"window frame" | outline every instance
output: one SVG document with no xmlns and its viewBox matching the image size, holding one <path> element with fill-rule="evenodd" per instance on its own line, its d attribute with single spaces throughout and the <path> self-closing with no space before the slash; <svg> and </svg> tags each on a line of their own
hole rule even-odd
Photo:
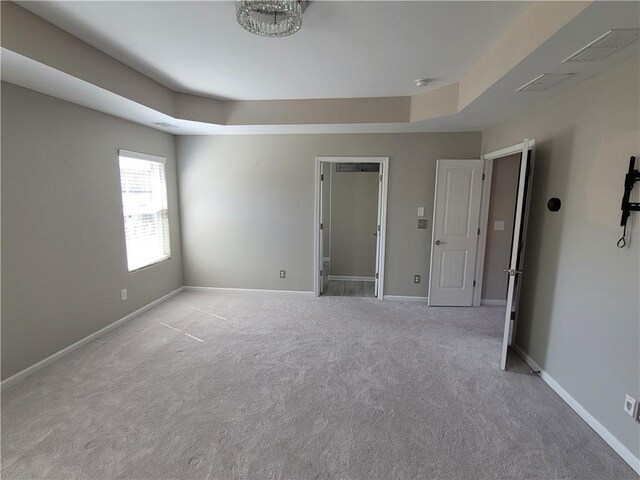
<svg viewBox="0 0 640 480">
<path fill-rule="evenodd" d="M 123 149 L 119 149 L 117 158 L 118 162 L 118 172 L 120 183 L 120 190 L 121 208 L 123 223 L 123 235 L 125 251 L 125 266 L 129 275 L 165 262 L 172 258 L 171 237 L 170 233 L 171 231 L 169 217 L 169 207 L 168 188 L 166 174 L 166 157 L 149 154 Z M 162 258 L 131 270 L 129 268 L 129 250 L 127 244 L 126 228 L 125 224 L 126 220 L 124 206 L 124 199 L 122 191 L 122 173 L 120 165 L 120 161 L 121 157 L 158 163 L 164 166 L 164 185 L 166 202 L 167 220 L 168 256 Z"/>
</svg>

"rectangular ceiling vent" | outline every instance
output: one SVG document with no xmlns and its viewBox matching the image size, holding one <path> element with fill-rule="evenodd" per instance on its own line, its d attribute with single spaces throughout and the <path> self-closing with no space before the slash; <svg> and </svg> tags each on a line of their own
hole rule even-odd
<svg viewBox="0 0 640 480">
<path fill-rule="evenodd" d="M 516 92 L 521 92 L 525 91 L 528 92 L 532 91 L 534 92 L 546 90 L 558 84 L 573 75 L 572 73 L 544 73 L 517 89 Z"/>
<path fill-rule="evenodd" d="M 595 62 L 607 56 L 637 39 L 640 38 L 640 29 L 612 29 L 603 35 L 579 50 L 564 60 L 562 63 L 575 62 Z"/>
<path fill-rule="evenodd" d="M 177 126 L 166 122 L 152 122 L 152 124 L 160 127 L 169 128 L 177 128 Z"/>
</svg>

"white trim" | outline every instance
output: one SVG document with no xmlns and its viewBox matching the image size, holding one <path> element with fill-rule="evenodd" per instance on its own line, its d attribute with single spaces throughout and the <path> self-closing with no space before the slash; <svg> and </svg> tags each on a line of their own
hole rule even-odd
<svg viewBox="0 0 640 480">
<path fill-rule="evenodd" d="M 384 300 L 400 301 L 417 302 L 424 303 L 428 303 L 428 297 L 424 296 L 414 296 L 392 295 L 385 295 Z"/>
<path fill-rule="evenodd" d="M 481 305 L 494 306 L 506 306 L 506 300 L 492 299 L 481 299 L 480 303 Z"/>
<path fill-rule="evenodd" d="M 640 459 L 636 456 L 590 413 L 550 375 L 543 369 L 521 348 L 517 345 L 513 343 L 512 348 L 532 369 L 540 372 L 539 377 L 556 393 L 607 443 L 636 473 L 640 475 Z"/>
<path fill-rule="evenodd" d="M 51 355 L 31 366 L 9 377 L 0 383 L 0 391 L 8 387 L 68 354 L 77 349 L 93 341 L 137 316 L 183 291 L 184 287 L 179 288 L 165 295 L 118 320 L 110 324 L 65 348 Z"/>
<path fill-rule="evenodd" d="M 520 143 L 515 145 L 508 147 L 495 151 L 482 155 L 482 158 L 486 160 L 491 160 L 502 157 L 511 155 L 517 153 L 521 153 L 524 147 L 524 143 Z M 532 149 L 535 145 L 535 139 L 529 139 L 529 149 Z"/>
<path fill-rule="evenodd" d="M 155 162 L 163 164 L 166 164 L 166 158 L 161 156 L 154 155 L 137 152 L 127 150 L 123 149 L 118 149 L 118 155 L 123 157 L 135 159 Z"/>
<path fill-rule="evenodd" d="M 347 157 L 335 156 L 321 156 L 316 158 L 316 162 L 335 163 L 386 163 L 390 157 L 353 157 L 345 156 Z"/>
<path fill-rule="evenodd" d="M 329 280 L 355 281 L 371 282 L 375 282 L 375 277 L 355 276 L 346 276 L 334 275 L 330 275 L 328 276 Z"/>
<path fill-rule="evenodd" d="M 247 288 L 214 287 L 190 286 L 184 286 L 183 289 L 187 291 L 224 291 L 235 292 L 258 293 L 287 293 L 292 294 L 313 295 L 314 292 L 310 291 L 284 290 L 257 289 Z"/>
<path fill-rule="evenodd" d="M 384 297 L 384 279 L 386 244 L 386 227 L 389 169 L 389 157 L 324 157 L 320 156 L 315 158 L 314 201 L 314 244 L 313 267 L 313 276 L 314 287 L 313 292 L 316 297 L 320 296 L 320 282 L 319 273 L 321 268 L 320 245 L 320 238 L 321 232 L 320 227 L 320 184 L 321 162 L 336 163 L 381 163 L 382 184 L 381 186 L 382 198 L 380 205 L 380 222 L 381 230 L 379 233 L 378 240 L 380 244 L 380 253 L 378 271 L 378 277 L 379 277 L 377 298 L 381 301 Z"/>
</svg>

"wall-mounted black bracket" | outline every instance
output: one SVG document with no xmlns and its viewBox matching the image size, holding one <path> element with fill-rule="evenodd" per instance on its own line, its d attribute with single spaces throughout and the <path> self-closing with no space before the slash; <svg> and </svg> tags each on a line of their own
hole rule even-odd
<svg viewBox="0 0 640 480">
<path fill-rule="evenodd" d="M 636 182 L 640 181 L 640 171 L 635 169 L 635 164 L 636 156 L 630 157 L 628 173 L 625 176 L 624 187 L 624 191 L 621 208 L 622 212 L 620 226 L 624 227 L 623 237 L 618 242 L 618 247 L 623 248 L 626 244 L 626 229 L 627 221 L 632 211 L 640 211 L 640 203 L 634 202 L 630 202 L 630 195 Z"/>
<path fill-rule="evenodd" d="M 636 182 L 640 181 L 640 171 L 635 169 L 635 163 L 636 157 L 633 155 L 630 159 L 628 172 L 625 176 L 624 189 L 624 193 L 621 206 L 622 214 L 620 225 L 624 227 L 626 224 L 631 211 L 640 211 L 640 203 L 632 202 L 629 201 L 631 192 Z"/>
</svg>

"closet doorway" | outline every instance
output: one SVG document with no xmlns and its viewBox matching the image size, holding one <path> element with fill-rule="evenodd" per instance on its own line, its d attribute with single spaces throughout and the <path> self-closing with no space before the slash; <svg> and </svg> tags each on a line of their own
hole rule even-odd
<svg viewBox="0 0 640 480">
<path fill-rule="evenodd" d="M 386 204 L 388 177 L 388 157 L 316 157 L 316 181 L 314 277 L 314 288 L 316 296 L 347 296 L 383 298 L 384 272 L 384 255 L 386 232 Z"/>
</svg>

